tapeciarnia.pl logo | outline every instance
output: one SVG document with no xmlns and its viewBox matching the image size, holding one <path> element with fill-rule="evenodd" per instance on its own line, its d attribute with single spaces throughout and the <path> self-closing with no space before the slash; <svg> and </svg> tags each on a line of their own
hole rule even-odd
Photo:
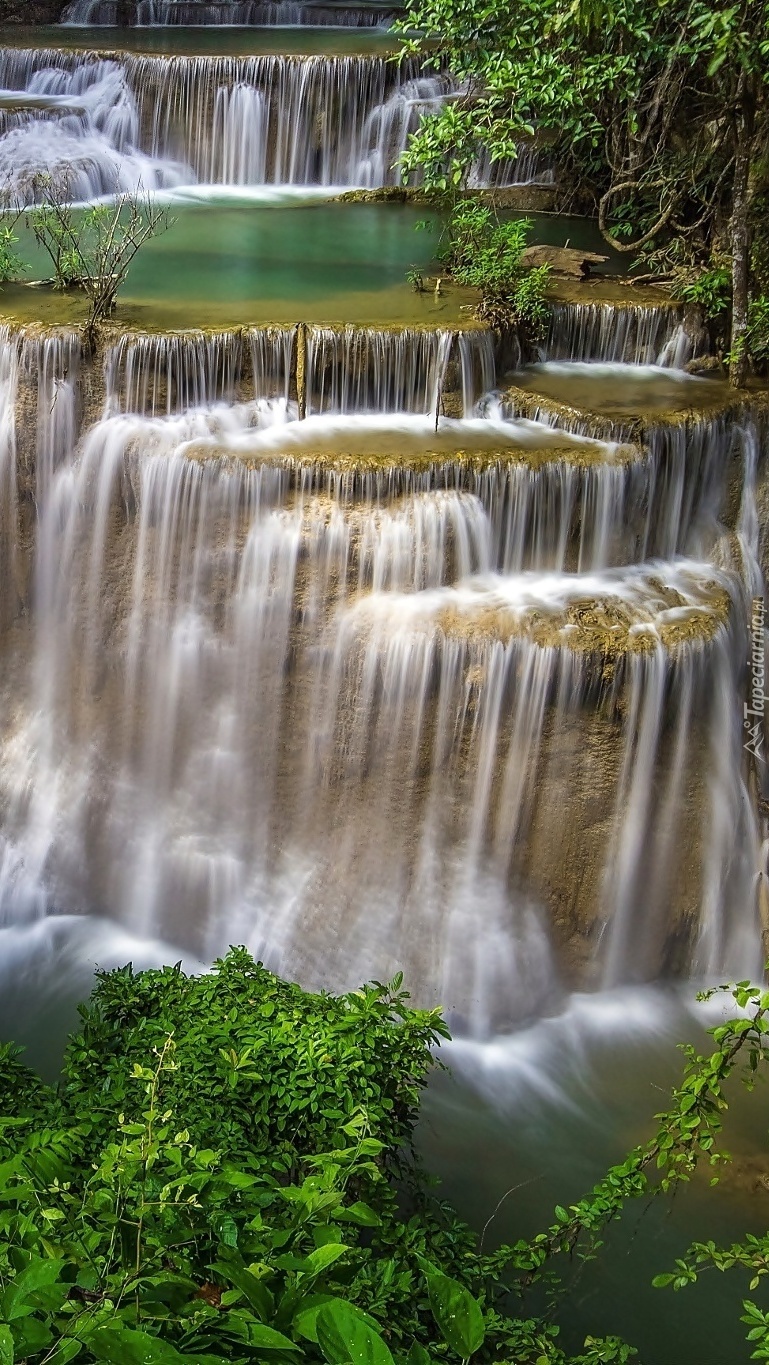
<svg viewBox="0 0 769 1365">
<path fill-rule="evenodd" d="M 763 760 L 765 700 L 765 606 L 763 597 L 753 599 L 750 624 L 749 685 L 748 699 L 744 704 L 744 728 L 748 735 L 743 747 L 757 759 Z"/>
</svg>

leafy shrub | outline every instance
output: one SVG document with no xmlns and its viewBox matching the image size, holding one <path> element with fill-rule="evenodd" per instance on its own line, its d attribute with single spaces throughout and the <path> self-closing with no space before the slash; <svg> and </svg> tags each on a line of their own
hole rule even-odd
<svg viewBox="0 0 769 1365">
<path fill-rule="evenodd" d="M 168 229 L 172 222 L 167 210 L 154 204 L 150 196 L 139 192 L 122 194 L 109 204 L 101 203 L 82 210 L 72 205 L 71 178 L 66 175 L 54 177 L 47 173 L 32 176 L 27 190 L 36 203 L 26 211 L 27 223 L 38 244 L 47 254 L 53 267 L 55 288 L 79 287 L 88 298 L 89 312 L 85 327 L 86 340 L 94 346 L 98 326 L 114 312 L 118 292 L 126 279 L 133 259 L 147 241 Z"/>
<path fill-rule="evenodd" d="M 0 1362 L 113 1361 L 121 1365 L 271 1361 L 292 1365 L 303 1357 L 336 1365 L 361 1357 L 376 1365 L 392 1365 L 392 1347 L 419 1365 L 434 1338 L 470 1356 L 487 1336 L 483 1312 L 467 1281 L 483 1294 L 483 1279 L 468 1230 L 435 1200 L 427 1201 L 419 1174 L 406 1158 L 421 1088 L 434 1063 L 431 1049 L 447 1032 L 438 1012 L 411 1010 L 397 980 L 389 988 L 376 983 L 342 998 L 310 994 L 276 978 L 241 949 L 233 951 L 208 974 L 188 979 L 178 967 L 135 974 L 130 967 L 100 977 L 91 1003 L 81 1009 L 82 1031 L 69 1041 L 59 1086 L 45 1087 L 8 1046 L 0 1051 Z"/>
<path fill-rule="evenodd" d="M 731 305 L 732 283 L 731 270 L 725 266 L 715 266 L 693 278 L 689 277 L 678 284 L 674 291 L 677 297 L 685 302 L 701 305 L 708 319 L 714 319 L 728 311 Z"/>
<path fill-rule="evenodd" d="M 0 232 L 0 283 L 18 280 L 20 276 L 26 272 L 28 268 L 15 250 L 19 240 L 11 227 L 1 227 Z"/>
<path fill-rule="evenodd" d="M 540 331 L 548 315 L 545 297 L 550 267 L 544 266 L 528 269 L 521 263 L 531 228 L 530 220 L 499 220 L 490 208 L 473 201 L 464 201 L 455 206 L 448 221 L 443 258 L 452 276 L 458 283 L 478 289 L 482 297 L 478 315 L 495 326 L 520 325 L 533 334 Z"/>
<path fill-rule="evenodd" d="M 744 1015 L 713 1030 L 716 1051 L 705 1059 L 689 1048 L 687 1072 L 654 1136 L 611 1170 L 584 1200 L 555 1210 L 553 1225 L 534 1237 L 482 1255 L 473 1234 L 430 1194 L 408 1151 L 421 1089 L 433 1064 L 431 1048 L 447 1034 L 438 1012 L 411 1010 L 398 980 L 335 998 L 279 981 L 239 948 L 203 976 L 189 979 L 177 968 L 135 974 L 128 968 L 102 976 L 65 1055 L 61 1082 L 50 1088 L 21 1064 L 14 1047 L 0 1048 L 0 1362 L 4 1365 L 95 1365 L 253 1365 L 426 1365 L 467 1361 L 546 1365 L 627 1365 L 636 1352 L 617 1338 L 586 1337 L 583 1352 L 567 1356 L 554 1315 L 570 1302 L 555 1270 L 557 1257 L 593 1259 L 606 1227 L 632 1199 L 676 1188 L 698 1165 L 719 1160 L 714 1146 L 726 1108 L 723 1086 L 745 1048 L 751 1076 L 769 1054 L 769 993 L 743 983 L 732 994 Z M 769 1234 L 723 1250 L 711 1242 L 695 1245 L 657 1284 L 683 1288 L 709 1267 L 747 1269 L 754 1289 L 769 1264 Z M 743 1318 L 758 1358 L 769 1359 L 769 1316 L 746 1300 Z M 538 1282 L 546 1315 L 510 1316 Z"/>
<path fill-rule="evenodd" d="M 747 344 L 750 353 L 754 361 L 759 364 L 765 364 L 769 359 L 769 295 L 764 294 L 752 300 L 749 307 L 748 321 Z"/>
</svg>

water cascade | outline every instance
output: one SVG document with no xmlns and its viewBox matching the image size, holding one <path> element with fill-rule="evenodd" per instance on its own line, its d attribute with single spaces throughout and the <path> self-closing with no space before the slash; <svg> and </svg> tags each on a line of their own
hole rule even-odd
<svg viewBox="0 0 769 1365">
<path fill-rule="evenodd" d="M 297 299 L 296 310 L 245 307 L 213 330 L 164 331 L 170 318 L 132 297 L 132 331 L 111 320 L 92 354 L 75 330 L 0 329 L 0 922 L 11 929 L 56 917 L 107 917 L 144 941 L 164 941 L 204 962 L 233 942 L 245 942 L 275 968 L 310 985 L 337 989 L 402 970 L 417 999 L 445 1003 L 461 1033 L 485 1039 L 574 988 L 606 989 L 673 976 L 751 975 L 761 968 L 761 836 L 743 744 L 744 635 L 751 599 L 763 592 L 766 408 L 683 372 L 699 338 L 678 305 L 634 291 L 616 305 L 590 280 L 576 302 L 553 301 L 537 365 L 522 370 L 519 340 L 474 323 L 461 297 L 411 297 L 412 307 L 333 327 Z M 306 190 L 397 186 L 397 160 L 423 115 L 465 93 L 443 73 L 378 55 L 330 55 L 165 56 L 55 48 L 0 50 L 0 174 L 7 199 L 33 201 L 38 173 L 66 169 L 73 198 L 86 201 L 138 186 L 193 201 L 186 229 L 235 203 L 237 232 L 256 197 L 310 222 Z M 288 0 L 73 0 L 68 24 L 378 23 L 391 7 Z M 531 145 L 512 163 L 477 162 L 472 185 L 548 183 L 544 154 Z M 350 284 L 351 308 L 327 316 L 356 317 L 381 285 Z M 302 194 L 243 194 L 263 186 L 300 187 Z M 364 211 L 371 216 L 404 211 L 384 202 Z M 279 241 L 277 278 L 291 253 Z M 224 285 L 214 315 L 228 319 Z"/>
<path fill-rule="evenodd" d="M 287 328 L 262 328 L 245 332 L 188 333 L 165 335 L 126 335 L 108 349 L 104 362 L 104 402 L 107 413 L 128 412 L 152 415 L 182 411 L 217 401 L 246 397 L 270 398 L 288 395 L 293 365 L 295 331 Z"/>
<path fill-rule="evenodd" d="M 460 1027 L 481 1036 L 533 1011 L 543 993 L 574 982 L 596 986 L 686 972 L 751 974 L 760 961 L 754 894 L 759 838 L 741 770 L 740 631 L 757 562 L 755 519 L 757 428 L 750 415 L 579 431 L 510 412 L 513 403 L 477 397 L 496 380 L 490 334 L 309 329 L 228 333 L 125 337 L 87 365 L 69 333 L 45 339 L 4 333 L 0 355 L 5 414 L 24 412 L 30 384 L 39 390 L 28 434 L 6 419 L 1 443 L 6 546 L 16 573 L 3 579 L 5 694 L 0 749 L 6 915 L 109 913 L 134 933 L 181 944 L 204 961 L 234 938 L 309 984 L 341 986 L 403 967 L 420 998 L 448 1000 Z M 298 419 L 297 348 L 304 344 L 307 418 Z M 455 395 L 457 417 L 434 413 L 442 385 Z M 728 525 L 738 483 L 744 488 L 737 520 Z"/>
<path fill-rule="evenodd" d="M 337 27 L 363 27 L 386 26 L 393 16 L 394 8 L 391 4 L 372 0 L 365 6 L 352 6 L 327 0 L 306 0 L 305 4 L 292 0 L 132 0 L 73 0 L 65 9 L 63 22 L 70 25 L 113 26 L 127 22 L 140 26 L 193 25 L 278 25 L 283 26 L 306 25 L 329 25 Z"/>
<path fill-rule="evenodd" d="M 167 57 L 113 54 L 107 59 L 63 49 L 3 50 L 0 56 L 0 170 L 5 194 L 24 199 L 34 196 L 33 174 L 67 167 L 74 197 L 85 199 L 137 187 L 159 189 L 198 184 L 242 186 L 283 185 L 345 187 L 380 187 L 401 183 L 397 161 L 424 108 L 437 108 L 455 92 L 443 75 L 421 76 L 414 62 L 398 65 L 378 56 Z M 494 166 L 478 163 L 476 183 L 511 184 L 550 176 L 533 151 L 524 147 L 518 160 Z"/>
<path fill-rule="evenodd" d="M 554 303 L 551 307 L 551 320 L 541 351 L 541 360 L 552 361 L 632 363 L 637 365 L 656 364 L 682 369 L 691 354 L 691 346 L 682 325 L 682 310 L 668 303 L 658 306 L 620 305 L 589 303 L 562 304 Z"/>
</svg>

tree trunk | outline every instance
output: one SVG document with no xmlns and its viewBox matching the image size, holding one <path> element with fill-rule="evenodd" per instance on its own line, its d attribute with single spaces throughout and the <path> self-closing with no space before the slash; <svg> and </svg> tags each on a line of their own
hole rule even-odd
<svg viewBox="0 0 769 1365">
<path fill-rule="evenodd" d="M 747 378 L 749 357 L 747 347 L 751 234 L 750 219 L 750 181 L 754 118 L 753 108 L 749 93 L 745 90 L 737 116 L 737 134 L 733 183 L 733 200 L 730 226 L 733 276 L 730 381 L 733 386 L 740 387 Z"/>
</svg>

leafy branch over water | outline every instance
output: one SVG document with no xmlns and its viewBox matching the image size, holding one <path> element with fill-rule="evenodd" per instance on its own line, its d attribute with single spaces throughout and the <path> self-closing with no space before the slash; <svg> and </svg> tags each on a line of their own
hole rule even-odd
<svg viewBox="0 0 769 1365">
<path fill-rule="evenodd" d="M 446 1028 L 438 1012 L 411 1010 L 399 979 L 339 998 L 310 994 L 277 979 L 237 948 L 205 976 L 189 978 L 178 968 L 134 974 L 130 968 L 103 975 L 66 1052 L 60 1083 L 49 1088 L 6 1046 L 0 1054 L 0 1360 L 43 1365 L 104 1361 L 128 1365 L 325 1362 L 329 1365 L 428 1365 L 431 1361 L 515 1361 L 519 1365 L 622 1365 L 636 1353 L 619 1339 L 589 1337 L 579 1355 L 566 1354 L 559 1337 L 569 1306 L 557 1272 L 561 1257 L 595 1257 L 607 1226 L 633 1197 L 668 1192 L 690 1178 L 699 1162 L 716 1163 L 728 1076 L 745 1062 L 749 1081 L 766 1058 L 769 995 L 744 984 L 733 993 L 744 1015 L 713 1031 L 715 1051 L 706 1059 L 689 1049 L 686 1073 L 652 1139 L 611 1169 L 585 1200 L 556 1210 L 553 1225 L 538 1236 L 484 1255 L 475 1236 L 432 1193 L 410 1150 L 420 1096 Z M 684 1286 L 706 1265 L 746 1268 L 756 1289 L 769 1270 L 769 1235 L 724 1250 L 700 1243 L 657 1283 Z M 769 1356 L 769 1323 L 760 1306 L 745 1302 L 745 1321 L 759 1359 Z M 535 1286 L 536 1313 L 523 1308 Z"/>
</svg>

